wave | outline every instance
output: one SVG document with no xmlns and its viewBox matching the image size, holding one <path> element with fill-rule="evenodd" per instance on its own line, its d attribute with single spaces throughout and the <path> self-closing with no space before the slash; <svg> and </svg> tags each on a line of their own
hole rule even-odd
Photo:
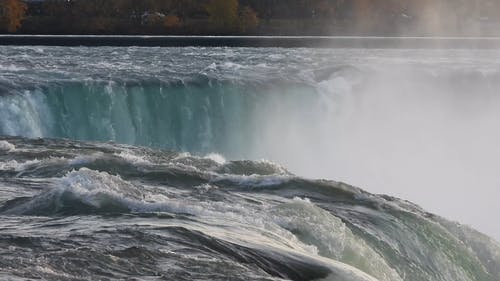
<svg viewBox="0 0 500 281">
<path fill-rule="evenodd" d="M 135 188 L 123 181 L 106 173 L 100 173 L 84 168 L 76 172 L 71 172 L 56 184 L 57 187 L 28 200 L 25 198 L 15 199 L 6 203 L 6 209 L 2 213 L 9 214 L 33 215 L 70 214 L 76 214 L 98 212 L 124 212 L 131 209 L 132 205 L 144 196 Z"/>
<path fill-rule="evenodd" d="M 6 141 L 0 141 L 0 151 L 8 152 L 14 150 L 15 150 L 15 146 L 10 143 Z"/>
<path fill-rule="evenodd" d="M 179 202 L 164 196 L 149 194 L 142 192 L 140 187 L 134 186 L 116 176 L 83 168 L 78 171 L 71 172 L 56 182 L 55 187 L 32 198 L 17 198 L 7 202 L 0 209 L 0 213 L 5 215 L 66 216 L 100 214 L 111 215 L 131 212 L 136 213 L 153 213 L 162 212 L 188 214 L 194 216 L 227 217 L 227 213 L 222 211 L 220 206 L 190 206 L 189 202 Z M 253 264 L 273 276 L 295 280 L 315 280 L 321 278 L 333 278 L 332 276 L 342 276 L 343 280 L 374 280 L 360 271 L 341 263 L 320 261 L 297 253 L 269 248 L 260 250 L 259 246 L 255 247 L 242 246 L 224 241 L 197 231 L 186 229 L 179 229 L 183 237 L 190 245 L 198 243 L 238 262 L 246 264 Z M 274 211 L 273 218 L 281 223 L 286 214 L 280 214 L 284 209 Z M 381 261 L 385 267 L 379 268 L 372 267 L 366 272 L 376 273 L 391 269 Z M 381 260 L 374 252 L 370 258 L 376 257 Z M 364 255 L 358 255 L 358 259 L 364 259 Z M 370 264 L 378 264 L 371 259 Z M 379 279 L 383 280 L 401 280 L 399 279 Z M 303 229 L 309 229 L 306 225 Z"/>
<path fill-rule="evenodd" d="M 382 280 L 442 281 L 453 280 L 474 281 L 497 280 L 500 261 L 500 245 L 469 228 L 428 213 L 414 204 L 391 197 L 374 195 L 343 183 L 303 179 L 288 172 L 278 165 L 264 161 L 224 161 L 212 155 L 204 157 L 147 148 L 104 143 L 88 143 L 64 140 L 8 138 L 4 140 L 17 148 L 0 156 L 0 163 L 38 158 L 36 163 L 19 167 L 15 174 L 3 173 L 0 201 L 0 218 L 30 228 L 33 220 L 36 240 L 23 245 L 42 255 L 47 247 L 70 247 L 65 235 L 75 235 L 72 241 L 81 245 L 68 252 L 51 252 L 50 267 L 33 258 L 30 263 L 40 277 L 59 278 L 79 273 L 76 260 L 86 260 L 101 269 L 86 274 L 98 278 L 103 270 L 118 280 L 124 272 L 169 272 L 179 280 L 211 278 L 196 270 L 201 266 L 213 269 L 210 273 L 225 276 L 237 274 L 243 279 L 270 280 L 277 278 L 296 280 Z M 10 236 L 0 235 L 0 244 L 18 245 L 25 234 L 8 230 Z M 144 267 L 140 261 L 141 256 L 151 257 L 155 262 Z M 62 268 L 56 261 L 65 255 L 73 255 Z M 5 257 L 14 258 L 1 249 L 0 265 L 7 262 Z M 224 274 L 216 264 L 226 264 Z M 183 265 L 162 267 L 161 263 Z M 61 234 L 49 238 L 52 230 Z M 21 266 L 8 272 L 24 271 Z M 186 268 L 190 268 L 190 278 L 186 277 Z M 95 225 L 89 230 L 88 223 Z"/>
</svg>

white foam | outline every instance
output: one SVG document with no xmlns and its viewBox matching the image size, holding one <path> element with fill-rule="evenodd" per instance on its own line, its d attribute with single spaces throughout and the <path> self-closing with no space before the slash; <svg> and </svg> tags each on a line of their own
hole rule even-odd
<svg viewBox="0 0 500 281">
<path fill-rule="evenodd" d="M 68 164 L 74 166 L 86 164 L 90 163 L 97 160 L 99 158 L 103 156 L 103 153 L 99 152 L 98 153 L 94 153 L 90 155 L 78 156 L 72 159 L 67 159 L 62 157 L 57 159 L 60 159 L 58 160 L 68 161 Z"/>
<path fill-rule="evenodd" d="M 23 162 L 19 162 L 15 160 L 11 160 L 6 162 L 1 162 L 0 165 L 0 170 L 9 171 L 14 171 L 19 172 L 24 170 L 30 166 L 35 165 L 41 162 L 40 160 L 34 159 L 35 160 L 31 160 Z"/>
<path fill-rule="evenodd" d="M 9 65 L 1 65 L 0 63 L 0 70 L 5 71 L 10 71 L 14 72 L 19 71 L 25 71 L 26 69 L 26 68 L 11 64 Z"/>
<path fill-rule="evenodd" d="M 217 69 L 217 65 L 216 63 L 212 63 L 205 68 L 208 70 L 215 70 Z"/>
<path fill-rule="evenodd" d="M 203 158 L 209 159 L 217 163 L 218 164 L 222 165 L 226 163 L 227 161 L 222 155 L 215 153 L 211 153 L 207 155 Z"/>
<path fill-rule="evenodd" d="M 290 174 L 290 173 L 286 168 L 281 165 L 274 162 L 270 161 L 266 159 L 262 159 L 258 161 L 255 161 L 260 164 L 267 165 L 273 167 L 273 169 L 277 171 L 279 175 L 280 174 Z"/>
<path fill-rule="evenodd" d="M 10 152 L 8 151 L 13 151 L 15 150 L 15 146 L 12 144 L 6 141 L 0 141 L 0 151 L 5 151 Z"/>
<path fill-rule="evenodd" d="M 45 275 L 46 274 L 50 275 L 52 277 L 51 278 L 66 279 L 71 279 L 75 277 L 71 275 L 63 272 L 59 272 L 56 270 L 47 265 L 44 266 L 38 265 L 36 266 L 35 266 L 34 270 Z"/>
<path fill-rule="evenodd" d="M 188 152 L 181 152 L 183 153 L 179 153 L 175 158 L 172 159 L 175 160 L 181 160 L 187 158 L 192 157 L 190 153 Z"/>
<path fill-rule="evenodd" d="M 244 67 L 243 66 L 243 65 L 232 62 L 226 62 L 221 65 L 224 69 L 226 69 L 237 70 Z"/>
<path fill-rule="evenodd" d="M 77 171 L 70 172 L 65 177 L 61 179 L 59 188 L 65 190 L 70 190 L 75 193 L 81 195 L 80 197 L 86 202 L 97 207 L 101 203 L 95 200 L 96 195 L 104 193 L 120 199 L 128 198 L 133 199 L 138 199 L 142 200 L 143 194 L 133 185 L 121 179 L 121 177 L 111 175 L 105 172 L 99 172 L 85 168 L 82 168 Z"/>
<path fill-rule="evenodd" d="M 135 154 L 131 151 L 125 150 L 127 151 L 122 151 L 119 153 L 115 153 L 116 156 L 120 157 L 128 162 L 135 164 L 151 164 L 151 162 L 144 157 L 145 156 Z"/>
<path fill-rule="evenodd" d="M 279 185 L 287 182 L 293 178 L 289 176 L 275 175 L 270 176 L 268 175 L 264 176 L 260 175 L 237 175 L 225 174 L 223 175 L 215 175 L 215 178 L 211 181 L 215 182 L 224 181 L 230 181 L 238 185 L 245 186 L 259 187 L 272 186 Z"/>
</svg>

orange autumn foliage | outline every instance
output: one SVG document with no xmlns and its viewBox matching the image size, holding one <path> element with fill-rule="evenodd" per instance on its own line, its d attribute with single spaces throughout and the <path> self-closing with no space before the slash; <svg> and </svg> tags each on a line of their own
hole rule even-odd
<svg viewBox="0 0 500 281">
<path fill-rule="evenodd" d="M 181 26 L 181 21 L 179 17 L 175 15 L 167 15 L 164 20 L 164 27 L 168 29 L 177 28 Z"/>
<path fill-rule="evenodd" d="M 21 26 L 21 22 L 25 17 L 27 9 L 27 4 L 20 0 L 0 0 L 0 9 L 2 18 L 6 25 L 6 29 L 10 32 L 14 32 L 18 30 Z"/>
</svg>

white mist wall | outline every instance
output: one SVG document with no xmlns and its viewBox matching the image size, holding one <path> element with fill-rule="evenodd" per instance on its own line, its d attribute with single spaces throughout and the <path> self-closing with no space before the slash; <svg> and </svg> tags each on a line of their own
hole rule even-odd
<svg viewBox="0 0 500 281">
<path fill-rule="evenodd" d="M 283 164 L 299 175 L 332 179 L 359 186 L 371 192 L 392 195 L 415 202 L 431 212 L 468 224 L 500 240 L 500 226 L 494 218 L 500 211 L 500 125 L 500 69 L 485 70 L 476 68 L 464 63 L 443 68 L 438 62 L 430 64 L 395 64 L 365 65 L 360 73 L 340 72 L 319 83 L 318 88 L 323 97 L 316 108 L 303 107 L 301 112 L 271 109 L 265 115 L 274 115 L 264 134 L 265 143 L 260 152 Z M 312 121 L 300 117 L 315 115 Z"/>
</svg>

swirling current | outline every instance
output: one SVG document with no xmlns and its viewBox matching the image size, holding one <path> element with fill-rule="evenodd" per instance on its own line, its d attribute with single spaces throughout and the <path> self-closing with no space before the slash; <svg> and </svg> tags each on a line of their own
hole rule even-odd
<svg viewBox="0 0 500 281">
<path fill-rule="evenodd" d="M 500 55 L 495 51 L 456 66 L 456 60 L 437 52 L 422 51 L 408 50 L 376 51 L 376 57 L 361 50 L 250 49 L 239 48 L 120 48 L 0 47 L 0 280 L 317 280 L 358 281 L 500 281 L 500 244 L 493 239 L 469 227 L 430 213 L 410 202 L 386 195 L 376 195 L 342 182 L 301 177 L 301 168 L 336 169 L 324 162 L 346 151 L 345 122 L 360 112 L 345 109 L 363 98 L 354 94 L 372 91 L 386 93 L 380 84 L 379 68 L 385 68 L 395 82 L 411 71 L 415 83 L 411 89 L 426 97 L 437 87 L 447 95 L 454 95 L 460 114 L 468 114 L 463 106 L 471 100 L 462 93 L 473 86 L 494 107 L 499 74 L 497 66 L 480 62 Z M 473 63 L 467 71 L 460 70 Z"/>
</svg>

